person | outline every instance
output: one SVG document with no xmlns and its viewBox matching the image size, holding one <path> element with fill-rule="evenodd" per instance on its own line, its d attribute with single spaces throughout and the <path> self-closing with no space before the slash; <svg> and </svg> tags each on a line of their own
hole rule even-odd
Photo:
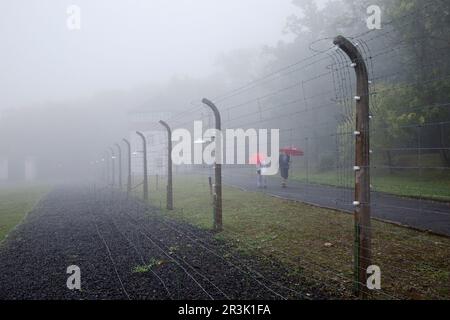
<svg viewBox="0 0 450 320">
<path fill-rule="evenodd" d="M 261 160 L 263 161 L 258 161 L 256 165 L 257 167 L 257 187 L 260 188 L 267 188 L 267 176 L 269 165 L 270 163 L 266 160 Z"/>
<path fill-rule="evenodd" d="M 282 185 L 281 183 L 282 188 L 286 188 L 287 186 L 287 181 L 289 172 L 290 160 L 290 156 L 286 152 L 282 152 L 279 156 L 279 163 L 280 173 L 283 180 L 282 181 Z"/>
</svg>

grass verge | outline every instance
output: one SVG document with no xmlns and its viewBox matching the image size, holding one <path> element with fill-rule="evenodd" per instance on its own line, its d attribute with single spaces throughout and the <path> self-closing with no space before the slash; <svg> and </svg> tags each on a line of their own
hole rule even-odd
<svg viewBox="0 0 450 320">
<path fill-rule="evenodd" d="M 332 297 L 345 298 L 352 298 L 352 281 L 353 219 L 352 215 L 295 202 L 271 197 L 262 193 L 246 192 L 230 187 L 223 187 L 223 211 L 224 231 L 215 235 L 230 242 L 239 253 L 262 257 L 269 262 L 273 260 L 280 262 L 288 268 L 293 285 L 298 285 L 302 278 L 306 277 L 328 292 Z M 371 293 L 370 298 L 431 299 L 450 299 L 450 239 L 378 221 L 372 221 L 373 247 L 373 264 L 380 266 L 382 275 L 382 290 Z M 164 212 L 171 217 L 209 230 L 212 225 L 212 208 L 207 177 L 189 176 L 176 176 L 174 180 L 174 196 L 175 210 Z M 165 208 L 165 184 L 160 179 L 157 191 L 151 182 L 150 203 Z"/>
<path fill-rule="evenodd" d="M 374 191 L 383 192 L 395 195 L 408 197 L 434 200 L 441 201 L 450 201 L 450 174 L 434 170 L 434 172 L 424 172 L 419 175 L 416 171 L 414 174 L 401 172 L 389 174 L 385 173 L 373 172 L 371 176 L 371 182 Z M 338 176 L 337 172 L 331 171 L 327 171 L 315 173 L 309 173 L 308 175 L 304 172 L 292 170 L 290 178 L 297 181 L 320 184 L 334 186 L 345 186 L 344 181 Z"/>
<path fill-rule="evenodd" d="M 35 205 L 48 191 L 48 187 L 36 186 L 24 186 L 22 187 L 16 187 L 8 189 L 4 187 L 0 188 L 0 242 L 2 242 L 8 233 L 18 224 L 23 220 L 26 215 Z"/>
</svg>

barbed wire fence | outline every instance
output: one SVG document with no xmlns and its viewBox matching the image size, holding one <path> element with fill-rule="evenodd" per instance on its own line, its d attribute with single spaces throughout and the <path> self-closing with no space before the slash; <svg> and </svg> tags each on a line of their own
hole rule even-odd
<svg viewBox="0 0 450 320">
<path fill-rule="evenodd" d="M 382 299 L 421 298 L 448 299 L 450 295 L 449 277 L 450 271 L 450 209 L 448 192 L 450 136 L 449 96 L 435 93 L 449 89 L 449 69 L 440 67 L 447 58 L 445 54 L 450 45 L 445 41 L 429 49 L 419 68 L 420 73 L 413 78 L 408 71 L 418 60 L 406 53 L 430 44 L 427 37 L 399 40 L 390 21 L 384 24 L 383 30 L 374 30 L 347 37 L 362 56 L 353 62 L 329 37 L 311 44 L 312 54 L 227 93 L 213 98 L 221 114 L 222 129 L 279 129 L 280 147 L 294 147 L 303 150 L 304 155 L 291 158 L 288 188 L 281 188 L 279 176 L 269 177 L 267 189 L 256 188 L 257 174 L 255 164 L 235 165 L 224 164 L 222 173 L 224 185 L 341 211 L 332 215 L 298 212 L 298 220 L 313 219 L 308 239 L 301 242 L 295 252 L 275 245 L 270 252 L 244 242 L 238 244 L 269 261 L 279 259 L 300 267 L 304 275 L 322 284 L 326 288 L 350 297 L 356 288 L 359 295 Z M 204 164 L 203 159 L 194 159 L 194 165 L 174 165 L 174 208 L 186 213 L 204 212 L 205 198 L 211 209 L 210 221 L 213 226 L 213 212 L 217 211 L 215 193 L 214 166 Z M 195 102 L 186 110 L 165 120 L 173 130 L 183 128 L 193 135 L 192 149 L 203 149 L 215 137 L 194 135 L 194 121 L 201 121 L 204 130 L 215 127 L 214 114 L 200 102 Z M 165 201 L 166 167 L 161 166 L 150 175 L 150 199 L 162 208 Z M 370 200 L 364 203 L 355 198 L 355 176 L 370 169 Z M 368 120 L 371 129 L 358 131 L 356 117 L 358 101 L 370 100 Z M 364 136 L 363 144 L 368 148 L 370 140 L 370 165 L 355 165 L 357 135 Z M 368 264 L 380 267 L 382 278 L 381 289 L 367 290 L 366 282 Z M 366 95 L 357 94 L 357 79 L 354 74 L 357 63 L 364 63 L 367 68 L 368 90 Z M 243 237 L 242 228 L 227 223 L 229 191 L 225 190 L 223 215 L 225 232 L 237 239 Z M 372 216 L 368 223 L 354 225 L 352 217 L 344 213 L 354 213 L 356 207 L 364 205 Z M 169 153 L 164 135 L 148 143 L 149 150 L 157 150 L 164 159 Z M 415 22 L 409 18 L 414 12 L 397 19 L 395 23 L 404 26 Z M 426 4 L 421 17 L 439 14 L 436 8 Z M 283 225 L 283 233 L 297 234 L 295 226 Z M 142 175 L 135 173 L 133 189 L 141 186 Z M 167 221 L 168 226 L 184 234 L 189 232 Z M 143 162 L 142 155 L 137 152 L 132 160 L 134 164 Z M 368 242 L 358 242 L 360 233 L 369 234 Z M 413 97 L 418 90 L 427 93 L 423 99 Z M 190 187 L 195 188 L 198 198 L 190 199 Z M 283 212 L 270 212 L 275 215 L 283 222 Z M 158 123 L 151 130 L 165 130 Z M 230 252 L 213 252 L 222 257 Z M 237 205 L 233 212 L 244 212 Z M 254 271 L 245 270 L 254 276 Z M 423 116 L 425 111 L 432 115 Z"/>
</svg>

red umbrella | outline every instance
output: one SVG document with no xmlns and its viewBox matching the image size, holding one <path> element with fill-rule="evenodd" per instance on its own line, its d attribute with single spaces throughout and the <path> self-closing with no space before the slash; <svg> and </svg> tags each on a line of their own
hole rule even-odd
<svg viewBox="0 0 450 320">
<path fill-rule="evenodd" d="M 303 156 L 304 154 L 303 150 L 299 149 L 301 148 L 293 147 L 283 147 L 285 148 L 281 148 L 280 151 L 281 152 L 285 153 L 291 156 Z"/>
<path fill-rule="evenodd" d="M 266 158 L 266 156 L 264 154 L 260 153 L 256 153 L 252 155 L 249 160 L 249 164 L 255 164 L 255 165 L 260 163 L 260 162 L 265 160 Z"/>
</svg>

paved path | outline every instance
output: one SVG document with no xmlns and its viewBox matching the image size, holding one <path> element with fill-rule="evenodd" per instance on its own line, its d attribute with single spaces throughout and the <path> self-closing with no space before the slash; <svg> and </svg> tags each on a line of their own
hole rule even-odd
<svg viewBox="0 0 450 320">
<path fill-rule="evenodd" d="M 318 284 L 308 284 L 306 279 L 291 282 L 287 280 L 288 271 L 278 264 L 265 262 L 261 257 L 241 257 L 227 243 L 215 239 L 212 233 L 163 217 L 159 211 L 136 200 L 128 199 L 123 194 L 106 189 L 101 191 L 84 188 L 58 188 L 44 198 L 27 217 L 0 246 L 0 300 L 7 299 L 225 299 L 229 298 L 240 299 L 324 298 Z M 81 291 L 67 289 L 67 266 L 78 265 L 81 271 Z"/>
<path fill-rule="evenodd" d="M 450 235 L 450 203 L 439 202 L 399 197 L 387 194 L 376 192 L 372 192 L 371 196 L 372 200 L 372 213 L 373 217 L 391 221 L 423 230 L 430 230 L 438 234 Z M 223 175 L 224 183 L 242 188 L 247 190 L 264 192 L 273 195 L 288 199 L 297 200 L 321 206 L 343 210 L 352 212 L 353 191 L 349 189 L 313 184 L 308 184 L 290 180 L 288 188 L 281 188 L 279 179 L 275 178 L 268 179 L 268 189 L 258 189 L 256 186 L 256 177 L 244 174 L 234 174 L 227 170 Z"/>
</svg>

